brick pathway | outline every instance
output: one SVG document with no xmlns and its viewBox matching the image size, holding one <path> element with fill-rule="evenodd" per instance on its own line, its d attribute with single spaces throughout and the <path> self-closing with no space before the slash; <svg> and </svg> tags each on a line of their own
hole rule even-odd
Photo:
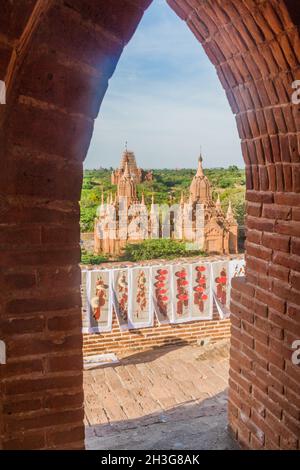
<svg viewBox="0 0 300 470">
<path fill-rule="evenodd" d="M 104 367 L 85 372 L 84 377 L 85 387 L 86 445 L 90 449 L 172 449 L 231 448 L 235 447 L 226 430 L 226 389 L 228 381 L 228 343 L 222 343 L 217 346 L 203 347 L 198 346 L 166 347 L 151 351 L 136 354 L 122 358 L 121 363 L 117 365 Z"/>
</svg>

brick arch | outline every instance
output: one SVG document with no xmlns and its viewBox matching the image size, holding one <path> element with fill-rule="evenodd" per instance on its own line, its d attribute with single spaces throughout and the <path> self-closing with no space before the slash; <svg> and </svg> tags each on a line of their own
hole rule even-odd
<svg viewBox="0 0 300 470">
<path fill-rule="evenodd" d="M 133 34 L 150 0 L 29 0 L 25 2 L 6 2 L 0 22 L 0 79 L 6 79 L 8 87 L 8 103 L 0 108 L 1 136 L 1 239 L 3 273 L 1 277 L 1 336 L 7 343 L 8 364 L 1 367 L 2 385 L 1 441 L 4 448 L 79 448 L 83 446 L 82 371 L 79 278 L 79 200 L 82 181 L 82 166 L 92 134 L 94 120 L 123 48 Z M 191 29 L 214 65 L 236 118 L 246 167 L 248 228 L 247 255 L 247 278 L 233 285 L 229 424 L 238 439 L 246 447 L 299 448 L 299 369 L 291 363 L 291 342 L 299 337 L 300 257 L 300 224 L 299 107 L 291 104 L 291 83 L 298 78 L 300 53 L 299 14 L 293 0 L 168 0 L 169 4 Z"/>
</svg>

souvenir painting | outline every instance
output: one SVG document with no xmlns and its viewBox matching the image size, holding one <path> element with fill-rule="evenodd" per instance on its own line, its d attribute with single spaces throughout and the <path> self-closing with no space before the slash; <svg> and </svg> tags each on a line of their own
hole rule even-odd
<svg viewBox="0 0 300 470">
<path fill-rule="evenodd" d="M 229 306 L 230 302 L 229 265 L 228 261 L 218 261 L 211 264 L 212 272 L 212 280 L 213 294 L 220 317 L 224 318 L 230 315 Z"/>
<path fill-rule="evenodd" d="M 243 259 L 235 259 L 229 261 L 229 276 L 230 280 L 233 278 L 243 276 L 245 276 L 245 260 Z"/>
<path fill-rule="evenodd" d="M 115 313 L 116 314 L 121 331 L 128 330 L 128 302 L 129 280 L 129 273 L 127 268 L 112 271 L 112 281 L 113 301 L 113 305 Z"/>
<path fill-rule="evenodd" d="M 190 320 L 190 270 L 188 264 L 184 264 L 180 265 L 176 265 L 172 266 L 172 272 L 173 306 L 173 310 L 172 321 L 175 323 L 179 323 Z"/>
<path fill-rule="evenodd" d="M 191 265 L 192 292 L 191 305 L 191 319 L 195 320 L 198 319 L 212 319 L 212 308 L 213 306 L 211 288 L 211 271 L 209 263 L 197 263 Z"/>
<path fill-rule="evenodd" d="M 138 267 L 130 270 L 130 298 L 128 314 L 129 328 L 139 328 L 148 327 L 153 325 L 153 313 L 151 304 L 150 289 L 150 267 Z"/>
<path fill-rule="evenodd" d="M 159 267 L 152 267 L 151 270 L 152 299 L 153 299 L 153 308 L 157 319 L 160 324 L 170 323 L 171 318 L 172 314 L 172 307 L 171 300 L 172 296 L 171 289 L 171 266 L 161 266 Z"/>
<path fill-rule="evenodd" d="M 89 329 L 88 312 L 88 306 L 87 285 L 89 272 L 86 270 L 81 270 L 81 287 L 80 285 L 82 312 L 82 332 L 84 333 L 88 333 Z"/>
<path fill-rule="evenodd" d="M 91 332 L 99 332 L 110 331 L 112 326 L 111 298 L 110 293 L 110 271 L 91 271 L 89 284 L 90 296 L 89 321 L 89 328 Z"/>
</svg>

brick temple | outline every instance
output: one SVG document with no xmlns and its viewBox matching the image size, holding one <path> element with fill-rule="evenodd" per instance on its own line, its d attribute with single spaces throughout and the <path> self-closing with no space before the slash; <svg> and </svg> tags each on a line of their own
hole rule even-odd
<svg viewBox="0 0 300 470">
<path fill-rule="evenodd" d="M 222 209 L 220 199 L 214 202 L 212 195 L 212 187 L 210 181 L 204 174 L 201 155 L 199 158 L 197 171 L 192 180 L 187 198 L 182 194 L 180 202 L 176 207 L 170 207 L 167 215 L 163 215 L 159 207 L 155 205 L 153 196 L 150 208 L 145 205 L 144 195 L 139 199 L 137 194 L 138 170 L 133 159 L 129 161 L 128 155 L 124 161 L 124 171 L 118 176 L 117 191 L 114 198 L 111 194 L 105 205 L 103 198 L 95 221 L 94 238 L 95 253 L 100 253 L 116 255 L 121 253 L 127 243 L 138 243 L 146 239 L 168 238 L 182 240 L 193 244 L 193 249 L 201 250 L 211 254 L 222 254 L 237 253 L 238 235 L 238 226 L 230 204 L 226 216 Z"/>
<path fill-rule="evenodd" d="M 152 170 L 146 171 L 138 167 L 137 166 L 136 160 L 134 152 L 128 150 L 126 143 L 126 148 L 122 156 L 119 167 L 116 170 L 112 171 L 111 178 L 111 184 L 118 185 L 121 179 L 124 174 L 126 166 L 127 166 L 131 177 L 135 181 L 136 185 L 144 181 L 153 181 L 153 175 Z"/>
</svg>

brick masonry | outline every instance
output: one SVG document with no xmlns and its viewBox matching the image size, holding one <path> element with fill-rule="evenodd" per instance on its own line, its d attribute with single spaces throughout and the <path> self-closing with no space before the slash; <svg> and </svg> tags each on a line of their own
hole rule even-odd
<svg viewBox="0 0 300 470">
<path fill-rule="evenodd" d="M 1 366 L 0 445 L 5 448 L 80 448 L 84 447 L 82 375 L 82 343 L 80 314 L 79 227 L 79 200 L 82 181 L 82 166 L 93 130 L 93 122 L 124 46 L 132 36 L 150 0 L 29 0 L 25 2 L 9 2 L 0 0 L 0 78 L 7 84 L 7 105 L 0 106 L 1 262 L 1 337 L 7 343 L 8 361 L 6 366 Z M 251 448 L 299 448 L 299 367 L 291 363 L 291 342 L 299 337 L 300 204 L 300 107 L 291 103 L 291 83 L 300 77 L 299 3 L 291 0 L 168 0 L 169 4 L 193 32 L 214 65 L 236 119 L 246 167 L 248 230 L 246 279 L 233 285 L 229 423 L 234 434 L 242 445 Z"/>
<path fill-rule="evenodd" d="M 127 332 L 121 332 L 115 316 L 113 319 L 113 324 L 112 331 L 108 333 L 84 335 L 83 342 L 83 351 L 86 356 L 108 352 L 124 353 L 126 351 L 146 350 L 146 349 L 175 344 L 193 344 L 202 340 L 206 340 L 212 343 L 230 337 L 230 320 L 220 320 L 219 315 L 215 311 L 213 320 L 205 321 L 197 321 L 173 325 L 159 325 L 156 320 L 153 327 L 126 331 Z"/>
</svg>

